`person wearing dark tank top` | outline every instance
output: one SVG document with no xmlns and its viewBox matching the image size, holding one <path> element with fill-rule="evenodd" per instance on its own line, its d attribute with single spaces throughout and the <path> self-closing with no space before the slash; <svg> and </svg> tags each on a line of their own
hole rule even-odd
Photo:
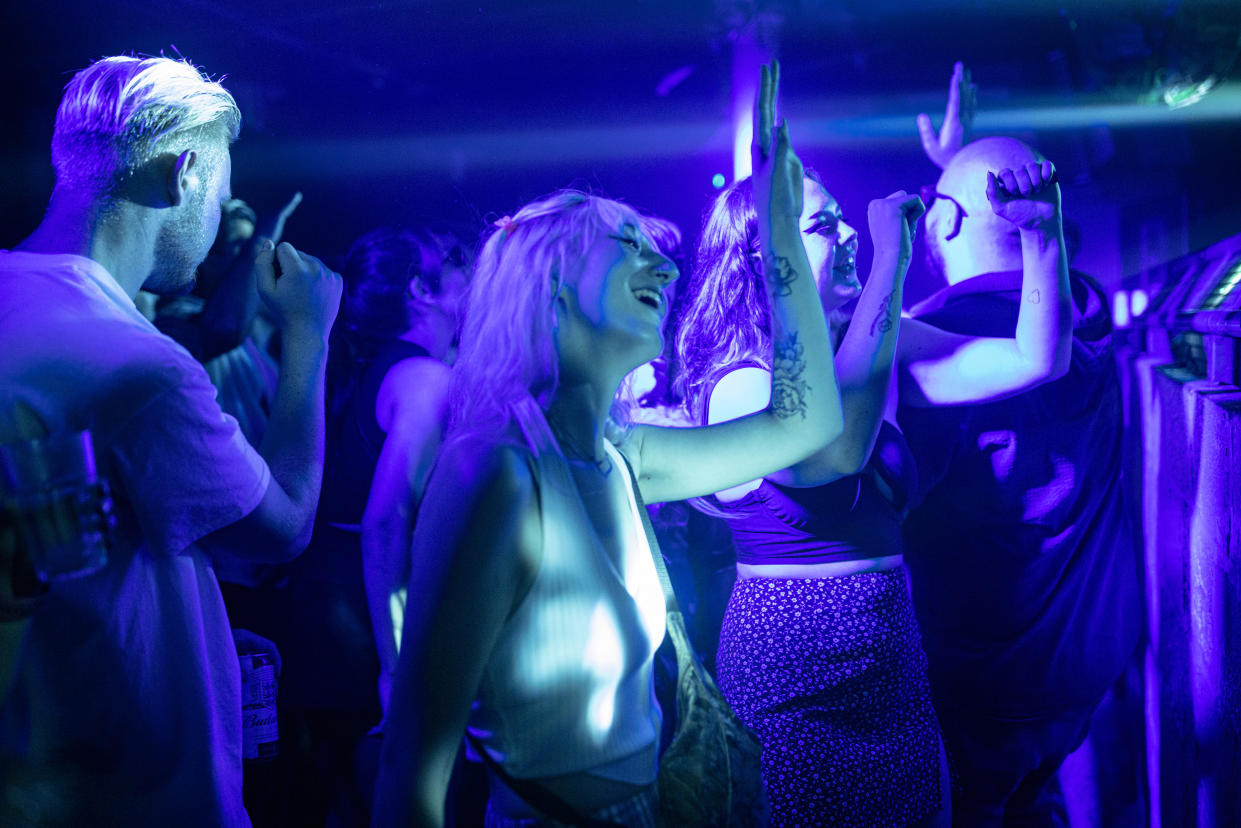
<svg viewBox="0 0 1241 828">
<path fill-rule="evenodd" d="M 272 608 L 284 661 L 281 683 L 282 722 L 293 724 L 283 741 L 295 755 L 292 787 L 316 794 L 292 799 L 291 821 L 298 824 L 368 823 L 367 804 L 378 759 L 378 743 L 365 736 L 380 721 L 387 681 L 396 654 L 385 648 L 394 638 L 386 598 L 378 621 L 366 589 L 376 581 L 371 573 L 400 568 L 399 561 L 381 568 L 365 533 L 368 502 L 381 498 L 385 514 L 405 522 L 402 559 L 407 556 L 417 496 L 403 483 L 415 476 L 404 469 L 410 457 L 429 456 L 437 447 L 444 383 L 457 325 L 457 305 L 465 287 L 464 260 L 453 254 L 457 239 L 420 229 L 379 229 L 356 240 L 342 262 L 344 293 L 340 317 L 333 333 L 328 373 L 324 484 L 311 541 L 305 552 L 280 573 Z"/>
<path fill-rule="evenodd" d="M 943 753 L 902 555 L 901 527 L 909 498 L 917 489 L 917 469 L 894 416 L 898 390 L 907 405 L 947 405 L 1012 395 L 1056 377 L 1069 330 L 1058 325 L 1059 300 L 1067 293 L 1062 245 L 1042 257 L 1032 256 L 1024 276 L 1026 290 L 1040 290 L 1047 302 L 1023 306 L 1025 327 L 1011 339 L 966 338 L 900 317 L 901 297 L 916 223 L 925 208 L 918 197 L 899 192 L 870 203 L 868 221 L 875 249 L 870 276 L 864 289 L 856 277 L 857 232 L 843 220 L 839 205 L 813 175 L 806 176 L 802 227 L 825 313 L 831 324 L 845 415 L 845 434 L 805 462 L 697 502 L 702 510 L 728 520 L 737 548 L 737 578 L 721 630 L 717 667 L 720 689 L 763 744 L 763 769 L 775 825 L 947 825 L 951 818 Z M 720 194 L 708 215 L 676 338 L 682 372 L 675 385 L 693 418 L 706 425 L 740 418 L 767 404 L 763 383 L 787 367 L 764 360 L 762 266 L 751 253 L 756 227 L 749 182 L 744 179 Z M 1034 214 L 1052 213 L 1059 226 L 1059 194 L 1048 167 L 1021 171 L 1022 185 L 995 185 L 989 194 L 994 211 L 1021 226 Z M 850 318 L 840 308 L 856 299 Z M 1007 183 L 1013 171 L 997 173 Z"/>
</svg>

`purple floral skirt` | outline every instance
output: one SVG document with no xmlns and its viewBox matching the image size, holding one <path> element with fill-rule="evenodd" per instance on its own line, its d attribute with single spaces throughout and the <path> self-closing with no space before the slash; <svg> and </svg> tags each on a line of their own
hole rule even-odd
<svg viewBox="0 0 1241 828">
<path fill-rule="evenodd" d="M 735 584 L 723 623 L 717 660 L 718 686 L 743 722 L 755 732 L 763 746 L 762 765 L 775 825 L 905 826 L 940 809 L 939 729 L 930 698 L 926 666 L 903 566 L 886 571 L 820 579 L 742 579 Z"/>
</svg>

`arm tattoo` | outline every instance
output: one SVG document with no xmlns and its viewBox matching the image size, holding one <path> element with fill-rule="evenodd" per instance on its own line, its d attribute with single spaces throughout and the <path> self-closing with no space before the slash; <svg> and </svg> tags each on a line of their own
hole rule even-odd
<svg viewBox="0 0 1241 828">
<path fill-rule="evenodd" d="M 1033 304 L 1039 304 L 1041 300 L 1041 295 L 1039 289 L 1035 288 L 1037 289 L 1032 290 L 1028 296 L 1028 300 Z"/>
<path fill-rule="evenodd" d="M 787 296 L 791 294 L 791 285 L 799 277 L 790 259 L 782 256 L 773 256 L 772 261 L 772 266 L 769 270 L 769 278 L 775 296 Z"/>
<path fill-rule="evenodd" d="M 895 291 L 892 291 L 880 300 L 880 308 L 870 327 L 870 333 L 873 337 L 877 330 L 882 333 L 886 333 L 892 329 L 894 324 L 892 317 L 892 307 Z"/>
<path fill-rule="evenodd" d="M 773 358 L 771 407 L 773 414 L 780 419 L 786 419 L 798 414 L 804 420 L 806 415 L 806 394 L 810 387 L 804 379 L 805 366 L 803 347 L 794 331 L 787 339 L 774 343 Z"/>
</svg>

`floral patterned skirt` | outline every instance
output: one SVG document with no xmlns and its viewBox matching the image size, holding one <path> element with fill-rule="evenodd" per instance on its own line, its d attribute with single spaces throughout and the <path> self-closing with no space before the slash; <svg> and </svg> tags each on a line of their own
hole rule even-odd
<svg viewBox="0 0 1241 828">
<path fill-rule="evenodd" d="M 905 826 L 940 809 L 939 729 L 929 694 L 926 665 L 903 566 L 886 571 L 820 579 L 742 579 L 735 584 L 723 623 L 717 660 L 718 686 L 743 722 L 755 732 L 763 746 L 762 763 L 775 826 Z"/>
</svg>

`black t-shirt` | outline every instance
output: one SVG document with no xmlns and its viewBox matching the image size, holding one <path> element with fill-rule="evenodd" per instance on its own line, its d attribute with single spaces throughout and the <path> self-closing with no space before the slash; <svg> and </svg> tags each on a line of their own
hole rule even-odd
<svg viewBox="0 0 1241 828">
<path fill-rule="evenodd" d="M 1070 370 L 1063 378 L 1007 400 L 978 405 L 923 409 L 901 407 L 898 418 L 918 464 L 922 498 L 905 523 L 906 558 L 937 704 L 1011 718 L 1037 717 L 1096 702 L 1133 652 L 1139 627 L 1138 551 L 1121 492 L 1122 401 L 1111 344 L 1111 322 L 1103 290 L 1089 277 L 1073 273 L 1074 335 Z M 944 289 L 913 310 L 916 317 L 941 329 L 971 335 L 1010 337 L 1015 330 L 1020 298 L 1021 272 L 986 274 Z"/>
</svg>

